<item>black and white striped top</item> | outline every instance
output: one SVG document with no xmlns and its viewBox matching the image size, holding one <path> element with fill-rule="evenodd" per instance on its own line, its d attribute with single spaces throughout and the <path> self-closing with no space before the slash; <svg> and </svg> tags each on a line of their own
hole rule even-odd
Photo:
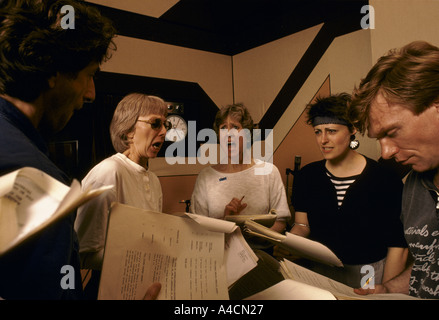
<svg viewBox="0 0 439 320">
<path fill-rule="evenodd" d="M 359 175 L 352 176 L 350 177 L 345 177 L 341 178 L 335 176 L 327 170 L 326 169 L 326 173 L 335 187 L 337 196 L 338 208 L 340 208 L 341 207 L 346 193 L 348 189 L 355 181 L 359 176 Z"/>
</svg>

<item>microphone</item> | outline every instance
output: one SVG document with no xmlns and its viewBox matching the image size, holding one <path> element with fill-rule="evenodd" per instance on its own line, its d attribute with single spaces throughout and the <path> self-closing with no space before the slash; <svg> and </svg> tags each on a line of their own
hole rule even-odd
<svg viewBox="0 0 439 320">
<path fill-rule="evenodd" d="M 294 167 L 294 172 L 296 172 L 300 170 L 301 162 L 301 156 L 295 156 Z"/>
</svg>

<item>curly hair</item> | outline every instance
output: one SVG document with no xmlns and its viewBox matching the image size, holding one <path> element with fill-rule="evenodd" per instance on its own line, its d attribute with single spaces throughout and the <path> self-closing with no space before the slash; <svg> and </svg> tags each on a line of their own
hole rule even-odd
<svg viewBox="0 0 439 320">
<path fill-rule="evenodd" d="M 111 50 L 116 49 L 113 39 L 115 35 L 115 30 L 110 20 L 102 16 L 95 8 L 87 6 L 81 1 L 69 0 L 11 0 L 1 4 L 0 15 L 0 93 L 15 97 L 28 102 L 35 100 L 41 93 L 48 89 L 48 79 L 58 73 L 63 73 L 75 78 L 80 71 L 93 62 L 101 63 L 109 58 Z M 63 17 L 60 9 L 66 5 L 73 7 L 75 18 L 75 29 L 64 29 L 61 24 Z"/>
<path fill-rule="evenodd" d="M 370 107 L 375 100 L 378 94 L 382 94 L 388 103 L 397 103 L 409 109 L 415 114 L 420 114 L 438 100 L 439 96 L 439 48 L 424 41 L 414 41 L 399 49 L 392 49 L 387 54 L 380 58 L 374 66 L 370 70 L 365 78 L 361 80 L 359 87 L 354 89 L 352 101 L 348 110 L 348 117 L 360 132 L 364 133 L 368 126 Z"/>
</svg>

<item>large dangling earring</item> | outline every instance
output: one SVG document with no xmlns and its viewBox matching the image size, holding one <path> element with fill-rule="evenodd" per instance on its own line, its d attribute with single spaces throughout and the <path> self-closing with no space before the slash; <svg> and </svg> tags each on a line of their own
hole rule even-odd
<svg viewBox="0 0 439 320">
<path fill-rule="evenodd" d="M 360 143 L 359 142 L 356 138 L 355 135 L 351 135 L 350 139 L 351 139 L 349 146 L 350 149 L 354 150 L 358 148 Z"/>
</svg>

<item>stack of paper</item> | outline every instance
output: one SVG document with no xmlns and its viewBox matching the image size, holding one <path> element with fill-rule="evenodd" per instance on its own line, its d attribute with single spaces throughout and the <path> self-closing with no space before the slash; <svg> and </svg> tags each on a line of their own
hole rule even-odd
<svg viewBox="0 0 439 320">
<path fill-rule="evenodd" d="M 142 299 L 148 287 L 154 282 L 160 282 L 162 286 L 158 299 L 170 300 L 174 299 L 193 300 L 203 300 L 228 299 L 228 287 L 257 265 L 257 258 L 242 237 L 240 229 L 233 223 L 221 220 L 190 214 L 182 216 L 147 211 L 114 202 L 110 214 L 99 293 L 99 299 Z"/>
</svg>

